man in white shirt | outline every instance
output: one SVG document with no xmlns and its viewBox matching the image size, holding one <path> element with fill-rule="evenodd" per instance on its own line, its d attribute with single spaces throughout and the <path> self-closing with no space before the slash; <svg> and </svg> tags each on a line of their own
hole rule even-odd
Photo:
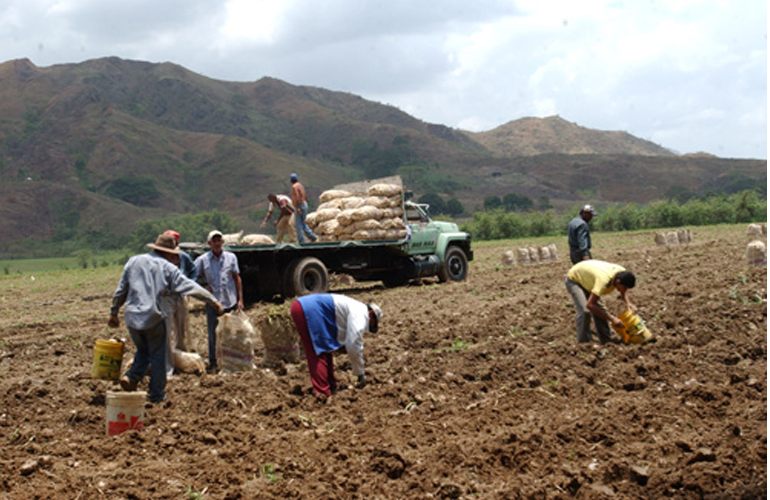
<svg viewBox="0 0 770 500">
<path fill-rule="evenodd" d="M 335 294 L 313 294 L 298 298 L 291 306 L 291 315 L 303 343 L 314 393 L 321 398 L 328 398 L 338 388 L 334 375 L 333 352 L 344 346 L 350 360 L 353 374 L 357 376 L 358 387 L 365 386 L 365 376 L 363 352 L 363 336 L 366 331 L 377 333 L 382 311 L 378 305 L 372 303 L 366 304 L 343 295 Z"/>
</svg>

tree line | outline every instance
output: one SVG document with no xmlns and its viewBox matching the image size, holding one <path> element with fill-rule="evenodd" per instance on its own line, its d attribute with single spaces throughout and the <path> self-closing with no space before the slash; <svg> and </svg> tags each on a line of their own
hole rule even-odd
<svg viewBox="0 0 770 500">
<path fill-rule="evenodd" d="M 710 225 L 724 223 L 745 223 L 767 221 L 767 200 L 762 198 L 752 189 L 731 195 L 723 194 L 713 194 L 700 198 L 690 198 L 685 203 L 674 199 L 654 201 L 646 205 L 640 205 L 635 203 L 621 204 L 611 204 L 596 207 L 599 214 L 591 221 L 591 226 L 597 231 L 624 231 L 691 226 Z M 502 207 L 475 213 L 471 221 L 463 225 L 462 229 L 470 233 L 478 240 L 489 240 L 540 236 L 563 233 L 570 220 L 578 214 L 580 207 L 576 206 L 567 213 L 557 214 L 553 210 L 533 211 L 525 213 L 507 212 Z"/>
</svg>

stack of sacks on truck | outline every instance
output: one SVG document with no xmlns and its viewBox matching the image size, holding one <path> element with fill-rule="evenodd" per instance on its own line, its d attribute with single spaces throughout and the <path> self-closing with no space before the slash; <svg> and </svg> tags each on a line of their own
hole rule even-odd
<svg viewBox="0 0 770 500">
<path fill-rule="evenodd" d="M 399 240 L 405 238 L 407 234 L 403 216 L 402 195 L 402 187 L 392 184 L 376 184 L 369 187 L 366 193 L 360 195 L 341 190 L 328 190 L 322 193 L 319 198 L 320 204 L 317 210 L 307 215 L 306 221 L 308 225 L 316 234 L 321 242 L 384 240 Z"/>
<path fill-rule="evenodd" d="M 545 246 L 539 247 L 518 247 L 504 252 L 501 260 L 504 265 L 525 265 L 543 262 L 553 262 L 558 261 L 557 246 L 552 243 Z"/>
</svg>

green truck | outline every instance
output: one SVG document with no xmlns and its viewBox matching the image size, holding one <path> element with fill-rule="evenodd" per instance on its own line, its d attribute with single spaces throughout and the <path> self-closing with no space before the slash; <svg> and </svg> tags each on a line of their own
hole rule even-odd
<svg viewBox="0 0 770 500">
<path fill-rule="evenodd" d="M 330 273 L 346 274 L 358 281 L 381 281 L 388 287 L 404 285 L 410 280 L 426 277 L 437 277 L 441 282 L 466 280 L 469 261 L 473 260 L 470 234 L 458 230 L 458 224 L 431 220 L 427 205 L 406 201 L 402 189 L 401 200 L 407 236 L 402 239 L 386 240 L 318 242 L 300 244 L 286 243 L 267 245 L 233 245 L 225 248 L 237 256 L 241 273 L 245 302 L 251 302 L 328 292 Z M 336 186 L 332 189 L 344 190 L 355 193 L 377 183 L 397 183 L 402 186 L 400 176 Z"/>
</svg>

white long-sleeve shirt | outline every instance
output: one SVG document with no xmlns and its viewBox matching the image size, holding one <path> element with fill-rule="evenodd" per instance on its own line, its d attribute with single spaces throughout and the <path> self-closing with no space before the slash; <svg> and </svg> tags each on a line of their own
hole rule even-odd
<svg viewBox="0 0 770 500">
<path fill-rule="evenodd" d="M 297 298 L 303 310 L 314 349 L 317 354 L 331 352 L 344 346 L 350 359 L 353 375 L 364 375 L 363 337 L 369 326 L 369 312 L 366 304 L 343 295 L 335 294 L 313 294 Z"/>
</svg>

